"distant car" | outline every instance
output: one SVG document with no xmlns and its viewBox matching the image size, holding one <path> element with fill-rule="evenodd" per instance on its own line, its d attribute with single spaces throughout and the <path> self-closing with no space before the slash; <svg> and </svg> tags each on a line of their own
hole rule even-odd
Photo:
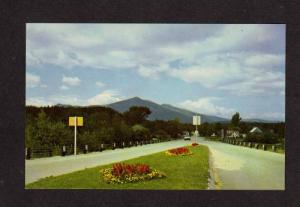
<svg viewBox="0 0 300 207">
<path fill-rule="evenodd" d="M 191 140 L 191 137 L 187 135 L 185 137 L 184 135 L 184 140 Z"/>
</svg>

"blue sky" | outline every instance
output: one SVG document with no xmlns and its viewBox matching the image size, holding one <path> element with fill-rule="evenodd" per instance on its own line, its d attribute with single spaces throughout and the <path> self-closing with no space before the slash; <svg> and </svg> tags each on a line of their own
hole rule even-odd
<svg viewBox="0 0 300 207">
<path fill-rule="evenodd" d="M 201 113 L 229 118 L 238 110 L 243 118 L 258 118 L 272 120 L 285 120 L 285 24 L 248 24 L 244 25 L 232 24 L 48 24 L 32 24 L 26 24 L 26 105 L 53 105 L 57 103 L 79 105 L 103 105 L 137 96 L 160 104 L 165 103 Z"/>
</svg>

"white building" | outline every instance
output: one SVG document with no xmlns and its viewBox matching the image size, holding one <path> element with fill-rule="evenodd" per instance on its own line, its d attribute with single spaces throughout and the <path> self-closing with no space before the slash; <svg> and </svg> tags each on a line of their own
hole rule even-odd
<svg viewBox="0 0 300 207">
<path fill-rule="evenodd" d="M 228 130 L 226 131 L 227 137 L 235 138 L 238 138 L 240 135 L 239 131 L 237 130 Z"/>
<path fill-rule="evenodd" d="M 253 127 L 250 131 L 250 133 L 262 133 L 262 130 L 257 127 Z"/>
</svg>

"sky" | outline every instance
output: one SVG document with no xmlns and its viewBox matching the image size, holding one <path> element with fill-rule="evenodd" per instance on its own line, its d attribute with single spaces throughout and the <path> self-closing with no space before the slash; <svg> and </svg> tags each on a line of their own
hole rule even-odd
<svg viewBox="0 0 300 207">
<path fill-rule="evenodd" d="M 254 118 L 285 121 L 285 24 L 279 24 L 54 24 L 28 23 L 26 27 L 26 105 L 35 105 L 39 106 L 60 104 L 83 105 L 104 105 L 134 97 L 138 97 L 161 104 L 168 104 L 204 114 L 230 118 L 235 112 L 239 112 L 242 118 Z"/>
</svg>

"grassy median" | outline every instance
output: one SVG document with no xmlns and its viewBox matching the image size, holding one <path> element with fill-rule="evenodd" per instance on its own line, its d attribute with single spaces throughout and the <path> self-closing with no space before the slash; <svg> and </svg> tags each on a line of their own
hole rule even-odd
<svg viewBox="0 0 300 207">
<path fill-rule="evenodd" d="M 119 184 L 109 184 L 105 182 L 100 174 L 100 169 L 111 167 L 112 164 L 91 168 L 89 168 L 71 173 L 53 177 L 53 176 L 41 179 L 40 180 L 25 186 L 26 189 L 207 189 L 209 172 L 208 171 L 209 166 L 208 161 L 209 158 L 208 147 L 200 145 L 196 147 L 189 147 L 193 154 L 189 156 L 168 156 L 163 152 L 153 154 L 124 161 L 124 163 L 142 163 L 147 164 L 154 168 L 163 172 L 166 174 L 166 178 L 133 183 Z"/>
</svg>

